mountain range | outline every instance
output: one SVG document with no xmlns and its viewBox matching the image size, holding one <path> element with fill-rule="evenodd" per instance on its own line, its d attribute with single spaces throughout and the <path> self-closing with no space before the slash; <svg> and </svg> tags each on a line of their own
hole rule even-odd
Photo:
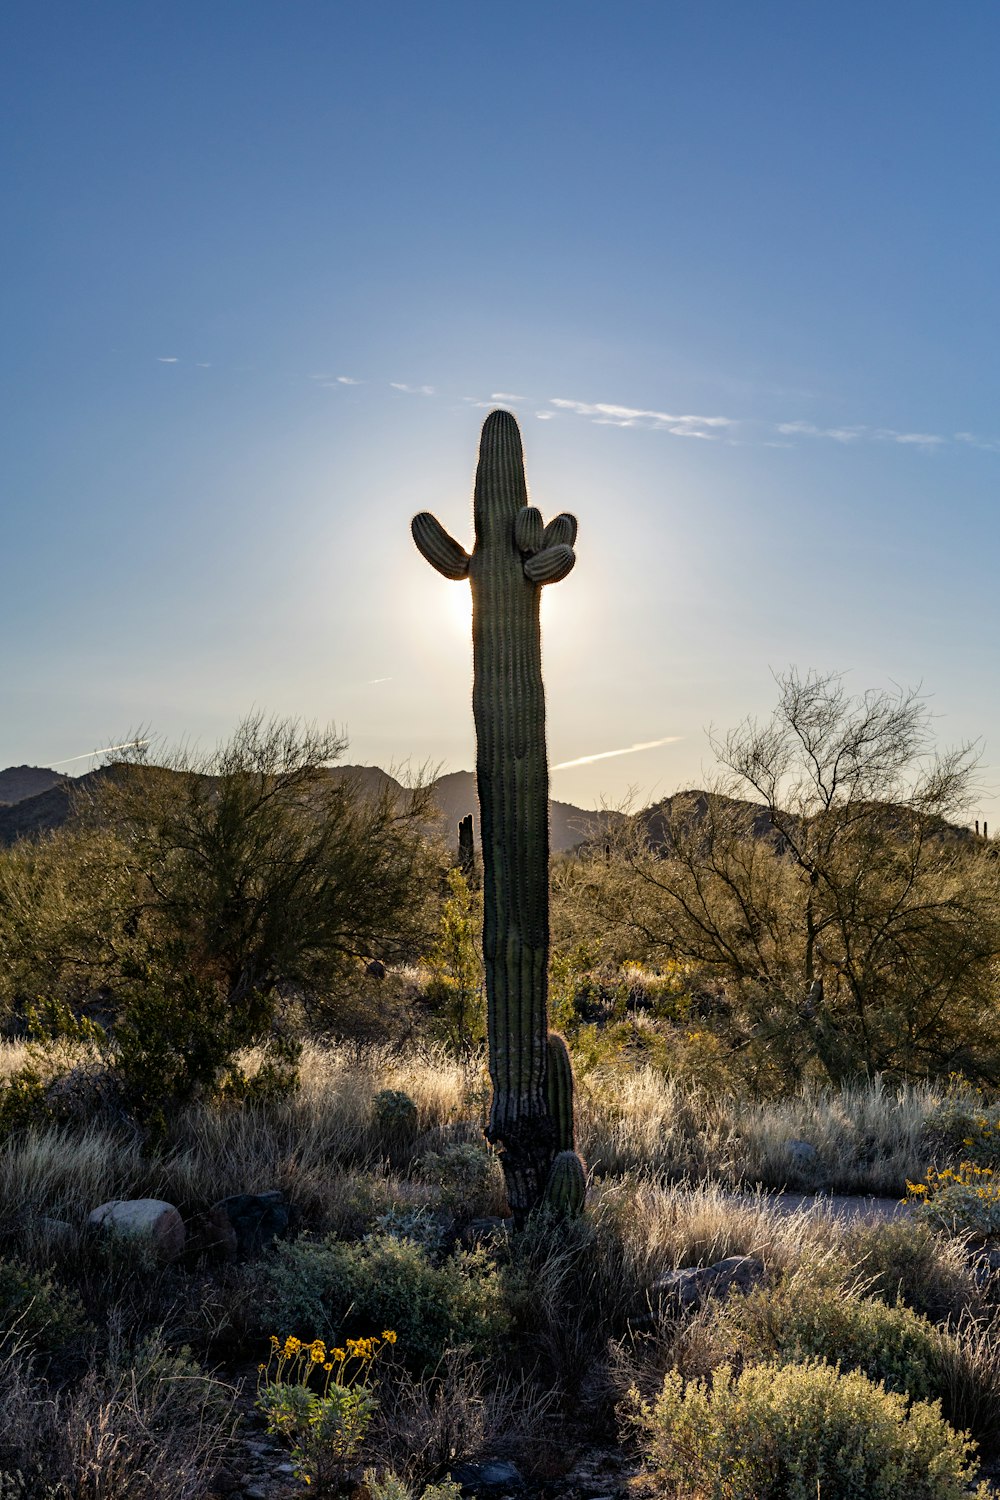
<svg viewBox="0 0 1000 1500">
<path fill-rule="evenodd" d="M 60 827 L 71 818 L 74 797 L 108 772 L 103 767 L 79 777 L 66 777 L 48 768 L 21 766 L 0 771 L 0 846 L 8 846 L 23 837 L 32 837 Z M 443 774 L 434 784 L 434 795 L 450 842 L 457 842 L 457 823 L 472 813 L 476 843 L 480 840 L 479 811 L 475 774 L 469 770 Z M 550 841 L 553 852 L 568 852 L 622 815 L 582 809 L 571 804 L 550 799 Z M 363 793 L 375 794 L 387 787 L 402 793 L 401 783 L 378 767 L 348 766 L 331 768 L 329 775 L 338 780 L 353 778 Z"/>
</svg>

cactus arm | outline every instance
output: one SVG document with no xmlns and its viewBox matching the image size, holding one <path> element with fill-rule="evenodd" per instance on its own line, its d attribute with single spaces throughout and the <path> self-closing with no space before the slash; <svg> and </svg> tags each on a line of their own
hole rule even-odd
<svg viewBox="0 0 1000 1500">
<path fill-rule="evenodd" d="M 524 574 L 533 583 L 544 584 L 559 581 L 568 575 L 574 566 L 576 560 L 573 548 L 565 544 L 558 544 L 545 548 L 526 559 L 524 563 Z"/>
<path fill-rule="evenodd" d="M 543 530 L 540 548 L 545 548 L 557 544 L 563 544 L 574 547 L 577 534 L 577 522 L 575 516 L 564 512 L 553 518 Z"/>
<path fill-rule="evenodd" d="M 542 545 L 543 527 L 541 514 L 536 507 L 526 506 L 518 512 L 515 518 L 515 543 L 522 554 L 530 555 L 539 551 Z"/>
<path fill-rule="evenodd" d="M 547 1047 L 547 1094 L 549 1110 L 556 1127 L 556 1152 L 574 1151 L 575 1143 L 572 1067 L 566 1040 L 557 1032 L 549 1032 Z"/>
<path fill-rule="evenodd" d="M 428 562 L 448 579 L 459 580 L 468 576 L 470 557 L 466 551 L 445 529 L 430 512 L 421 512 L 411 521 L 411 532 L 417 548 Z"/>
</svg>

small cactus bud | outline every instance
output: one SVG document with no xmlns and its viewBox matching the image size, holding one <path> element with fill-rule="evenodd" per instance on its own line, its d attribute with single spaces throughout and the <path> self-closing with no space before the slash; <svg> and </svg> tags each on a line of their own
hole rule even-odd
<svg viewBox="0 0 1000 1500">
<path fill-rule="evenodd" d="M 586 1171 L 581 1157 L 574 1151 L 561 1151 L 554 1158 L 545 1189 L 545 1205 L 556 1213 L 572 1218 L 579 1217 L 585 1207 L 586 1193 Z"/>
</svg>

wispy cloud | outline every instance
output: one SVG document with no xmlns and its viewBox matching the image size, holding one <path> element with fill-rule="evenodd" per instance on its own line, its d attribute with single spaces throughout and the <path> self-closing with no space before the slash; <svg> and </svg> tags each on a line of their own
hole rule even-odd
<svg viewBox="0 0 1000 1500">
<path fill-rule="evenodd" d="M 549 410 L 540 410 L 535 413 L 535 417 L 543 421 L 553 419 L 557 414 Z"/>
<path fill-rule="evenodd" d="M 809 422 L 801 421 L 780 423 L 776 429 L 781 435 L 797 436 L 801 435 L 833 439 L 842 443 L 851 443 L 863 436 L 867 429 L 861 426 L 825 428 Z"/>
<path fill-rule="evenodd" d="M 391 388 L 410 394 L 420 394 L 428 396 L 435 394 L 435 390 L 433 386 L 427 385 L 415 386 L 404 383 L 394 382 L 389 382 Z"/>
<path fill-rule="evenodd" d="M 197 368 L 207 369 L 212 367 L 209 362 L 197 362 Z"/>
<path fill-rule="evenodd" d="M 983 451 L 992 452 L 1000 452 L 1000 440 L 981 437 L 971 432 L 956 432 L 953 436 L 956 441 Z"/>
<path fill-rule="evenodd" d="M 496 401 L 516 403 L 521 403 L 526 401 L 530 398 L 509 393 L 495 392 L 490 395 L 490 401 Z"/>
<path fill-rule="evenodd" d="M 337 383 L 350 386 L 355 386 L 363 383 L 361 380 L 351 377 L 343 375 L 338 375 L 336 378 Z"/>
<path fill-rule="evenodd" d="M 648 742 L 639 742 L 622 748 L 586 755 L 552 766 L 550 770 L 555 771 L 588 764 L 603 760 L 648 750 L 681 740 L 683 736 L 675 735 L 664 737 Z"/>
<path fill-rule="evenodd" d="M 874 430 L 873 435 L 876 439 L 887 440 L 905 445 L 914 445 L 929 448 L 940 446 L 948 441 L 943 436 L 919 432 L 915 433 L 900 432 L 892 429 L 879 428 Z"/>
<path fill-rule="evenodd" d="M 563 398 L 550 398 L 551 406 L 589 418 L 596 424 L 664 430 L 676 436 L 710 439 L 718 437 L 722 430 L 736 425 L 733 419 L 722 416 L 676 415 L 652 409 L 641 409 L 606 403 L 589 403 Z"/>
<path fill-rule="evenodd" d="M 157 362 L 169 364 L 179 363 L 179 359 L 176 357 L 156 357 Z"/>
<path fill-rule="evenodd" d="M 367 685 L 373 685 L 388 682 L 394 679 L 390 676 L 384 676 L 367 680 Z"/>
<path fill-rule="evenodd" d="M 915 432 L 904 432 L 884 427 L 872 428 L 862 424 L 839 427 L 822 427 L 806 421 L 780 423 L 777 429 L 780 434 L 794 436 L 806 436 L 829 439 L 845 444 L 855 443 L 860 440 L 886 441 L 931 449 L 947 443 L 948 439 L 938 434 Z"/>
</svg>

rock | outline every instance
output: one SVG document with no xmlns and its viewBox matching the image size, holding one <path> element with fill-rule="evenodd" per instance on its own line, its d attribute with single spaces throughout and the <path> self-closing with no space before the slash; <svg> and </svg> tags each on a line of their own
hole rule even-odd
<svg viewBox="0 0 1000 1500">
<path fill-rule="evenodd" d="M 381 961 L 377 959 L 373 959 L 366 965 L 366 971 L 369 976 L 377 980 L 385 980 L 387 973 L 386 965 Z"/>
<path fill-rule="evenodd" d="M 281 1191 L 271 1191 L 260 1194 L 238 1194 L 219 1201 L 203 1217 L 210 1220 L 219 1239 L 229 1254 L 249 1257 L 259 1254 L 277 1238 L 287 1234 L 291 1219 L 291 1210 Z"/>
<path fill-rule="evenodd" d="M 508 1461 L 496 1460 L 488 1460 L 480 1464 L 462 1464 L 452 1468 L 450 1477 L 454 1482 L 459 1484 L 463 1490 L 473 1493 L 481 1492 L 518 1490 L 524 1488 L 524 1480 L 516 1465 Z"/>
<path fill-rule="evenodd" d="M 733 1256 L 707 1267 L 688 1267 L 675 1270 L 655 1283 L 650 1292 L 651 1303 L 663 1305 L 672 1303 L 683 1312 L 699 1307 L 710 1297 L 724 1297 L 735 1291 L 746 1293 L 759 1283 L 766 1275 L 766 1268 L 760 1260 L 747 1256 Z"/>
<path fill-rule="evenodd" d="M 186 1236 L 185 1227 L 177 1209 L 165 1201 L 147 1198 L 134 1200 L 112 1200 L 94 1209 L 88 1216 L 88 1227 L 147 1240 L 159 1258 L 172 1261 L 184 1250 Z"/>
<path fill-rule="evenodd" d="M 513 1220 L 494 1216 L 472 1219 L 461 1228 L 458 1237 L 459 1242 L 464 1249 L 471 1250 L 496 1238 L 502 1238 L 513 1225 Z"/>
<path fill-rule="evenodd" d="M 808 1168 L 816 1165 L 819 1159 L 817 1150 L 810 1142 L 800 1139 L 792 1139 L 786 1140 L 785 1147 L 791 1165 L 797 1168 Z"/>
<path fill-rule="evenodd" d="M 267 1500 L 267 1493 L 265 1489 L 261 1484 L 255 1483 L 244 1485 L 243 1494 L 246 1500 Z"/>
<path fill-rule="evenodd" d="M 38 1231 L 40 1235 L 50 1246 L 67 1244 L 72 1240 L 74 1235 L 73 1226 L 66 1221 L 60 1219 L 42 1216 L 37 1222 Z"/>
</svg>

